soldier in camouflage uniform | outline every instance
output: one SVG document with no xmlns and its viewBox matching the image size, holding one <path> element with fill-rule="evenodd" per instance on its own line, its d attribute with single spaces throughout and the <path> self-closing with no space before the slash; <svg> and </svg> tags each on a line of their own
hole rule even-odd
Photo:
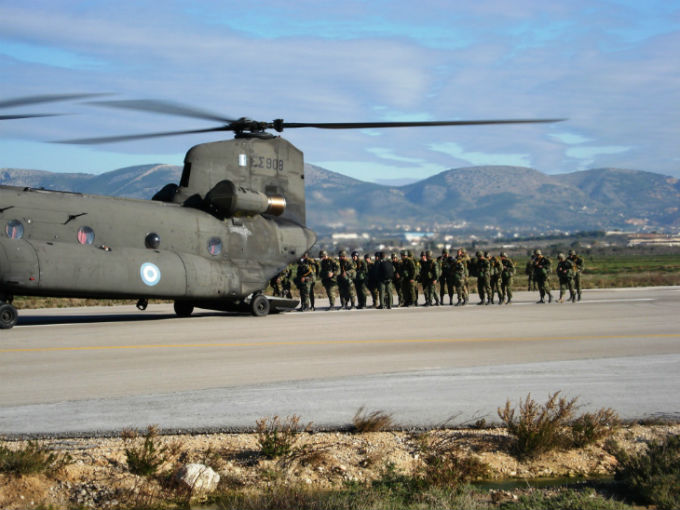
<svg viewBox="0 0 680 510">
<path fill-rule="evenodd" d="M 367 286 L 372 298 L 372 308 L 379 308 L 379 285 L 377 271 L 378 273 L 379 252 L 375 252 L 375 258 L 372 262 L 370 255 L 366 254 L 363 258 L 367 261 L 368 271 Z"/>
<path fill-rule="evenodd" d="M 558 262 L 556 270 L 560 286 L 560 295 L 558 300 L 559 304 L 564 302 L 563 297 L 566 289 L 569 289 L 569 301 L 576 302 L 576 295 L 574 291 L 574 283 L 573 278 L 574 276 L 573 265 L 570 259 L 566 258 L 564 254 L 560 253 L 558 256 Z"/>
<path fill-rule="evenodd" d="M 419 279 L 422 287 L 425 301 L 425 306 L 432 306 L 433 302 L 438 303 L 436 293 L 436 283 L 439 277 L 436 261 L 432 257 L 432 253 L 430 249 L 421 254 L 421 259 Z"/>
<path fill-rule="evenodd" d="M 383 252 L 378 252 L 376 259 L 377 273 L 380 301 L 379 309 L 391 309 L 392 305 L 392 284 L 394 276 L 394 267 L 390 259 L 386 258 Z"/>
<path fill-rule="evenodd" d="M 452 283 L 456 290 L 457 298 L 457 302 L 455 306 L 464 306 L 468 301 L 468 296 L 466 288 L 466 282 L 468 273 L 466 260 L 459 249 L 457 256 L 452 265 L 452 274 L 453 278 Z"/>
<path fill-rule="evenodd" d="M 323 250 L 319 252 L 321 272 L 321 281 L 329 300 L 329 306 L 328 310 L 333 310 L 335 306 L 335 298 L 337 287 L 337 274 L 339 270 L 339 264 L 335 260 L 328 256 L 326 251 Z"/>
<path fill-rule="evenodd" d="M 550 290 L 550 284 L 549 277 L 551 266 L 551 261 L 543 255 L 540 249 L 534 251 L 533 278 L 537 285 L 540 297 L 539 303 L 544 303 L 545 294 L 547 294 L 549 303 L 552 302 L 552 296 Z"/>
<path fill-rule="evenodd" d="M 457 253 L 457 258 L 460 257 L 463 261 L 465 265 L 465 276 L 464 285 L 465 295 L 469 298 L 469 283 L 470 271 L 472 262 L 470 257 L 467 253 L 465 249 L 461 247 Z"/>
<path fill-rule="evenodd" d="M 298 310 L 303 312 L 311 309 L 309 297 L 311 283 L 313 279 L 313 271 L 307 259 L 304 255 L 299 261 L 296 270 L 295 283 L 299 290 L 300 296 L 300 307 Z"/>
<path fill-rule="evenodd" d="M 400 277 L 402 287 L 403 303 L 401 306 L 416 306 L 417 302 L 416 287 L 417 266 L 409 250 L 401 251 L 401 257 L 402 259 Z"/>
<path fill-rule="evenodd" d="M 393 287 L 396 291 L 398 300 L 397 304 L 394 306 L 403 306 L 404 301 L 403 288 L 401 283 L 402 277 L 401 273 L 402 271 L 402 262 L 396 252 L 391 253 L 391 261 L 394 267 Z"/>
<path fill-rule="evenodd" d="M 272 289 L 272 295 L 275 297 L 279 297 L 283 296 L 282 285 L 281 285 L 283 273 L 282 271 L 270 280 L 269 284 Z"/>
<path fill-rule="evenodd" d="M 310 287 L 310 294 L 309 292 L 311 308 L 314 312 L 315 308 L 315 283 L 319 276 L 320 272 L 320 262 L 316 259 L 312 258 L 308 253 L 305 255 L 312 270 L 313 274 L 313 278 Z"/>
<path fill-rule="evenodd" d="M 355 302 L 356 300 L 354 292 L 353 283 L 356 276 L 356 270 L 353 262 L 348 256 L 346 250 L 341 250 L 339 253 L 339 269 L 337 278 L 341 304 L 341 307 L 349 310 L 355 307 Z"/>
<path fill-rule="evenodd" d="M 490 262 L 484 255 L 482 251 L 477 251 L 475 260 L 473 262 L 477 279 L 477 288 L 480 300 L 478 305 L 491 304 L 491 298 L 492 300 L 490 282 Z"/>
<path fill-rule="evenodd" d="M 453 293 L 454 292 L 453 285 L 453 258 L 449 256 L 448 249 L 444 248 L 440 257 L 437 258 L 437 262 L 439 267 L 439 300 L 442 305 L 444 304 L 444 298 L 445 294 L 449 294 L 449 304 L 452 305 Z"/>
<path fill-rule="evenodd" d="M 366 308 L 366 299 L 368 290 L 367 286 L 368 274 L 368 265 L 365 259 L 359 257 L 358 252 L 354 251 L 352 254 L 352 259 L 356 268 L 356 274 L 354 284 L 357 296 L 357 308 L 360 309 Z"/>
<path fill-rule="evenodd" d="M 584 269 L 584 262 L 582 257 L 578 256 L 574 250 L 570 250 L 568 259 L 572 262 L 574 274 L 574 285 L 577 296 L 578 301 L 582 300 L 581 299 L 581 274 Z"/>
<path fill-rule="evenodd" d="M 490 261 L 490 277 L 491 299 L 491 303 L 494 304 L 494 295 L 498 296 L 499 305 L 503 303 L 503 299 L 501 297 L 501 281 L 502 265 L 499 257 L 489 256 L 489 252 L 485 252 L 485 257 Z"/>
<path fill-rule="evenodd" d="M 525 269 L 525 273 L 528 279 L 528 291 L 536 290 L 536 284 L 534 280 L 534 267 L 533 269 L 535 259 L 535 255 L 532 254 L 526 264 Z"/>
<path fill-rule="evenodd" d="M 499 304 L 503 304 L 507 296 L 506 304 L 510 304 L 513 296 L 512 292 L 513 276 L 515 272 L 515 263 L 509 258 L 505 252 L 500 252 L 500 260 L 502 268 L 501 271 L 501 291 Z"/>
<path fill-rule="evenodd" d="M 288 265 L 282 274 L 281 284 L 282 290 L 282 296 L 289 299 L 292 299 L 292 284 L 294 269 L 292 265 Z"/>
</svg>

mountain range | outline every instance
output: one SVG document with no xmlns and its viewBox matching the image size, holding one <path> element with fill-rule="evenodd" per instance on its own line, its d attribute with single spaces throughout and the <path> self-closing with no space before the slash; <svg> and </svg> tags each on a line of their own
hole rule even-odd
<svg viewBox="0 0 680 510">
<path fill-rule="evenodd" d="M 532 168 L 505 166 L 482 166 L 453 169 L 407 185 L 391 186 L 357 180 L 317 166 L 306 164 L 307 221 L 312 228 L 331 230 L 362 230 L 393 228 L 397 225 L 413 228 L 483 230 L 493 229 L 522 232 L 533 231 L 614 229 L 639 230 L 663 230 L 680 228 L 680 179 L 645 171 L 603 168 L 550 176 Z M 4 168 L 0 170 L 0 184 L 147 199 L 167 183 L 179 181 L 181 166 L 156 164 L 130 167 L 97 175 L 81 173 L 64 173 Z"/>
</svg>

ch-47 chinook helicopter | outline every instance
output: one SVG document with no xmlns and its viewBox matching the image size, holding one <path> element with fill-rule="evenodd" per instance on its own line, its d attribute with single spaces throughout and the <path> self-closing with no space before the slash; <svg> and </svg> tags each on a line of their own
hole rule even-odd
<svg viewBox="0 0 680 510">
<path fill-rule="evenodd" d="M 179 184 L 167 184 L 149 201 L 0 185 L 0 329 L 13 328 L 19 315 L 12 303 L 13 295 L 135 299 L 142 310 L 151 298 L 173 300 L 177 316 L 188 317 L 196 307 L 221 311 L 248 311 L 257 316 L 293 309 L 299 302 L 268 297 L 262 294 L 270 279 L 314 246 L 316 234 L 305 226 L 304 154 L 286 140 L 269 132 L 293 128 L 352 129 L 553 122 L 561 119 L 486 120 L 468 121 L 328 123 L 259 122 L 244 118 L 232 119 L 173 103 L 146 100 L 142 101 L 97 101 L 95 105 L 183 116 L 219 122 L 220 126 L 204 129 L 72 140 L 65 143 L 97 144 L 185 134 L 230 131 L 235 134 L 232 140 L 198 144 L 187 151 Z"/>
</svg>

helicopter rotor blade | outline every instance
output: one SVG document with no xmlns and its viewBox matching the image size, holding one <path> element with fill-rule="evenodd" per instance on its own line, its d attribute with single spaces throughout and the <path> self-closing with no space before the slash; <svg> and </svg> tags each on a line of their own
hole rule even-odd
<svg viewBox="0 0 680 510">
<path fill-rule="evenodd" d="M 115 108 L 135 110 L 194 118 L 215 121 L 227 124 L 234 122 L 236 119 L 227 118 L 195 108 L 171 102 L 156 100 L 115 100 L 113 101 L 95 101 L 88 103 L 93 105 Z"/>
<path fill-rule="evenodd" d="M 0 120 L 11 120 L 28 118 L 43 117 L 58 116 L 61 114 L 18 114 L 14 115 L 0 115 Z"/>
<path fill-rule="evenodd" d="M 215 132 L 232 130 L 227 126 L 203 129 L 166 132 L 131 135 L 127 135 L 104 137 L 76 139 L 55 141 L 51 143 L 69 144 L 90 145 L 104 143 L 111 143 L 137 140 L 160 137 L 172 136 L 190 134 Z"/>
<path fill-rule="evenodd" d="M 550 123 L 563 121 L 567 119 L 499 119 L 495 120 L 469 120 L 447 121 L 421 121 L 389 122 L 371 122 L 349 123 L 300 123 L 280 122 L 281 129 L 288 128 L 303 128 L 308 127 L 324 129 L 353 129 L 376 128 L 418 127 L 437 126 L 481 125 L 496 124 L 515 124 L 538 123 Z M 276 120 L 272 127 L 277 127 Z"/>
<path fill-rule="evenodd" d="M 0 108 L 4 108 L 11 107 L 29 105 L 42 103 L 64 101 L 68 100 L 81 99 L 92 97 L 100 96 L 109 94 L 95 93 L 90 93 L 88 94 L 52 94 L 20 97 L 2 101 L 0 101 Z"/>
</svg>

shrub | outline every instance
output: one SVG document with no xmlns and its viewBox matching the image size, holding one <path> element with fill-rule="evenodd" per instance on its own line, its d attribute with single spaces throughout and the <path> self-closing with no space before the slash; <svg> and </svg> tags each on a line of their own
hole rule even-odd
<svg viewBox="0 0 680 510">
<path fill-rule="evenodd" d="M 509 433 L 515 437 L 514 454 L 520 458 L 527 458 L 534 457 L 551 450 L 563 448 L 569 445 L 570 440 L 568 426 L 573 416 L 576 398 L 569 400 L 559 396 L 559 391 L 549 396 L 548 402 L 540 406 L 528 393 L 526 400 L 520 400 L 519 409 L 519 416 L 515 417 L 515 409 L 511 407 L 510 400 L 506 402 L 505 408 L 498 408 L 498 414 L 507 428 Z"/>
<path fill-rule="evenodd" d="M 570 489 L 562 489 L 554 493 L 547 493 L 536 491 L 520 495 L 517 500 L 504 501 L 499 506 L 500 510 L 529 510 L 540 509 L 565 510 L 579 509 L 582 510 L 617 510 L 633 508 L 618 501 L 601 496 L 594 489 L 588 489 L 581 491 Z"/>
<path fill-rule="evenodd" d="M 422 476 L 428 486 L 445 487 L 451 487 L 488 477 L 489 473 L 489 466 L 477 458 L 467 455 L 459 455 L 451 451 L 440 455 L 434 454 L 427 456 L 424 460 L 424 467 L 422 471 Z"/>
<path fill-rule="evenodd" d="M 392 415 L 380 410 L 369 413 L 365 412 L 363 405 L 357 411 L 353 419 L 352 427 L 352 431 L 356 433 L 376 432 L 384 430 L 391 427 L 393 424 Z"/>
<path fill-rule="evenodd" d="M 670 435 L 663 440 L 650 442 L 646 452 L 638 455 L 629 455 L 619 449 L 612 452 L 619 463 L 616 473 L 616 479 L 624 483 L 631 496 L 642 503 L 654 505 L 661 509 L 672 509 L 680 507 L 680 435 Z"/>
<path fill-rule="evenodd" d="M 594 413 L 586 413 L 575 419 L 571 424 L 572 442 L 573 446 L 580 447 L 592 444 L 598 441 L 609 437 L 620 424 L 620 419 L 617 413 L 610 408 L 603 408 Z"/>
<path fill-rule="evenodd" d="M 272 459 L 289 454 L 293 446 L 297 440 L 297 437 L 302 430 L 300 423 L 300 417 L 296 415 L 286 417 L 285 422 L 281 422 L 278 416 L 270 418 L 262 418 L 256 421 L 256 430 L 261 454 L 268 458 Z"/>
<path fill-rule="evenodd" d="M 133 444 L 125 449 L 126 458 L 129 471 L 133 474 L 141 476 L 150 476 L 156 474 L 159 467 L 166 461 L 165 457 L 166 447 L 159 448 L 156 441 L 158 434 L 156 426 L 149 426 L 145 435 L 143 444 L 141 446 Z M 125 441 L 135 441 L 135 434 L 132 434 L 128 431 L 124 431 L 123 437 Z"/>
<path fill-rule="evenodd" d="M 0 473 L 5 473 L 19 476 L 40 473 L 54 473 L 72 461 L 70 455 L 58 455 L 50 451 L 46 448 L 33 441 L 29 441 L 25 447 L 20 449 L 12 450 L 4 446 L 0 446 Z"/>
</svg>

